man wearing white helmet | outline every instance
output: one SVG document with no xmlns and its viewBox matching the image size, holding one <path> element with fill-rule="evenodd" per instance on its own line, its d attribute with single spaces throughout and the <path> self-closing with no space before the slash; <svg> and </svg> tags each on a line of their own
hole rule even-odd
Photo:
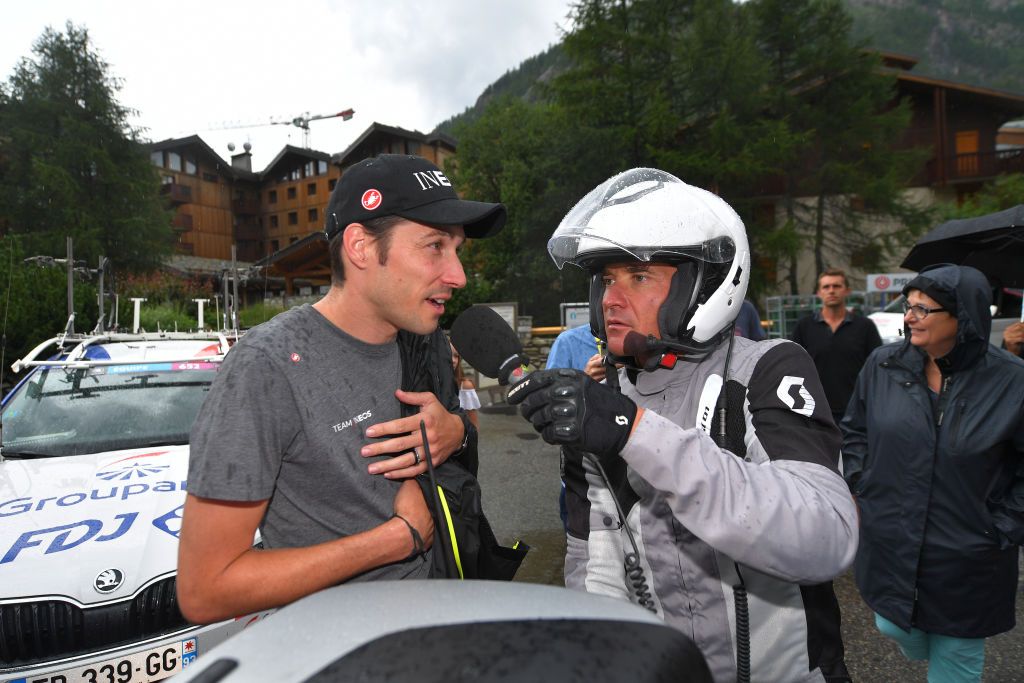
<svg viewBox="0 0 1024 683">
<path fill-rule="evenodd" d="M 785 340 L 755 342 L 733 335 L 733 326 L 747 289 L 750 258 L 743 222 L 722 199 L 654 169 L 635 169 L 613 177 L 592 191 L 567 215 L 548 243 L 557 266 L 572 263 L 590 271 L 593 334 L 607 341 L 609 367 L 618 362 L 625 367 L 601 385 L 575 369 L 533 372 L 511 389 L 509 397 L 548 442 L 563 446 L 569 518 L 565 578 L 568 587 L 629 599 L 648 607 L 695 640 L 717 681 L 848 681 L 839 626 L 840 617 L 831 579 L 849 567 L 855 555 L 858 535 L 855 505 L 838 471 L 840 440 L 812 361 L 800 346 Z"/>
</svg>

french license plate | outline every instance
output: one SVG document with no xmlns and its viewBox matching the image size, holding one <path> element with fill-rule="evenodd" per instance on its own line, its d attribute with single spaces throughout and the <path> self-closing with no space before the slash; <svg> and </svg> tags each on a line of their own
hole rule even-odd
<svg viewBox="0 0 1024 683">
<path fill-rule="evenodd" d="M 167 644 L 119 658 L 112 659 L 47 675 L 29 677 L 19 680 L 27 683 L 148 683 L 166 678 L 180 671 L 197 657 L 197 640 L 192 638 L 187 640 Z"/>
</svg>

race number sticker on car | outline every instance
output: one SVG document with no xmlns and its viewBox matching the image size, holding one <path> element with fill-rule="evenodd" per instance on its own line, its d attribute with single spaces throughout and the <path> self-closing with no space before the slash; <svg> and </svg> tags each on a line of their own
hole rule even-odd
<svg viewBox="0 0 1024 683">
<path fill-rule="evenodd" d="M 170 372 L 200 370 L 218 370 L 221 364 L 199 361 L 191 361 L 187 362 L 159 363 L 147 363 L 129 364 L 109 366 L 105 369 L 108 374 L 131 374 L 161 372 Z"/>
</svg>

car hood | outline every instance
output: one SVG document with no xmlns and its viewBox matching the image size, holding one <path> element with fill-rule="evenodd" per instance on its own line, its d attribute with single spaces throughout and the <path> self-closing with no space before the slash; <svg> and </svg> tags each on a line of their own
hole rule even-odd
<svg viewBox="0 0 1024 683">
<path fill-rule="evenodd" d="M 188 462 L 188 447 L 184 445 L 100 453 L 67 457 L 0 461 L 0 603 L 42 599 L 63 599 L 87 606 L 126 599 L 153 581 L 174 573 Z"/>
<path fill-rule="evenodd" d="M 900 313 L 878 311 L 870 314 L 868 318 L 876 325 L 883 344 L 887 344 L 898 341 L 904 340 L 904 315 Z"/>
</svg>

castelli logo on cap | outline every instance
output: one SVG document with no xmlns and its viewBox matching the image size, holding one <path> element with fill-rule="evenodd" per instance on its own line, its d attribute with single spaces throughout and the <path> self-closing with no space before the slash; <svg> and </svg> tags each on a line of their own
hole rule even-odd
<svg viewBox="0 0 1024 683">
<path fill-rule="evenodd" d="M 361 203 L 364 209 L 372 211 L 378 208 L 382 201 L 382 195 L 377 189 L 368 189 L 362 194 Z"/>
</svg>

